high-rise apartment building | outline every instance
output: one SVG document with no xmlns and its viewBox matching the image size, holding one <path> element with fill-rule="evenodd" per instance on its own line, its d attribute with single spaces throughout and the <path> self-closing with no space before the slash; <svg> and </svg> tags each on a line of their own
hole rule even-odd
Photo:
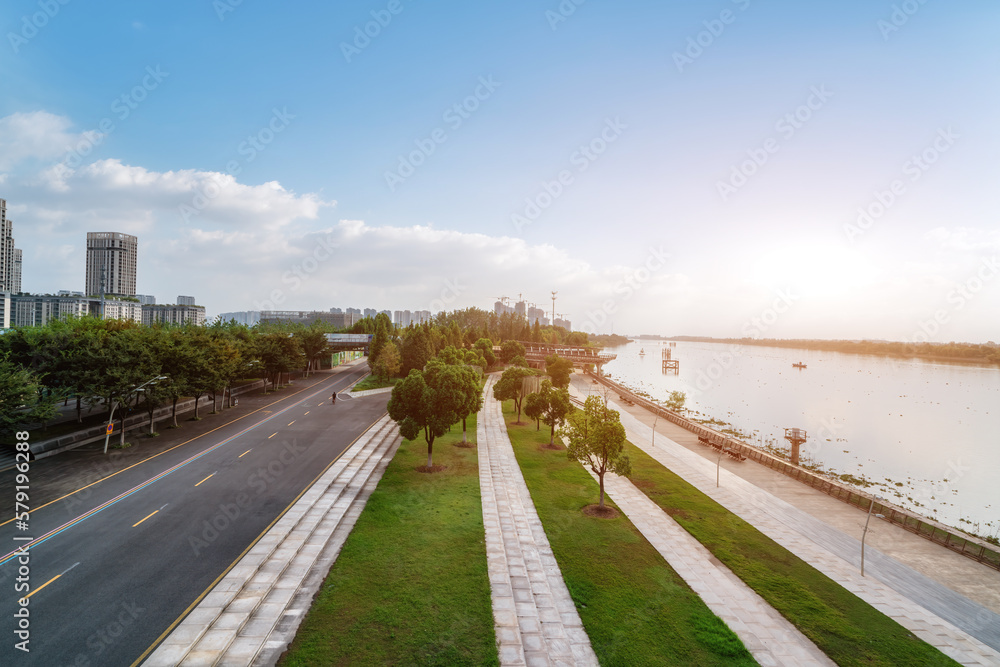
<svg viewBox="0 0 1000 667">
<path fill-rule="evenodd" d="M 188 306 L 192 306 L 196 305 L 196 301 L 194 296 L 189 296 L 179 295 L 177 298 L 177 305 Z"/>
<path fill-rule="evenodd" d="M 22 250 L 14 248 L 14 240 L 12 232 L 12 221 L 7 218 L 6 203 L 5 199 L 0 199 L 0 291 L 7 291 L 15 294 L 21 292 Z"/>
<path fill-rule="evenodd" d="M 191 304 L 163 304 L 159 305 L 154 304 L 150 305 L 143 305 L 141 309 L 143 324 L 147 325 L 158 324 L 192 324 L 198 326 L 205 324 L 206 315 L 204 307 Z"/>
<path fill-rule="evenodd" d="M 136 274 L 138 241 L 136 236 L 114 232 L 87 232 L 86 280 L 86 295 L 93 296 L 102 294 L 134 297 L 136 293 Z"/>
</svg>

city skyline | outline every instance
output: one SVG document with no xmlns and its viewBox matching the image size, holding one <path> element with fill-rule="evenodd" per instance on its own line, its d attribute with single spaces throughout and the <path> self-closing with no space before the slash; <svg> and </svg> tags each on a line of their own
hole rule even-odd
<svg viewBox="0 0 1000 667">
<path fill-rule="evenodd" d="M 617 333 L 985 342 L 995 338 L 995 313 L 1000 311 L 1000 237 L 990 189 L 1000 175 L 996 33 L 1000 9 L 982 0 L 937 5 L 849 2 L 820 6 L 738 0 L 711 7 L 649 2 L 419 6 L 373 2 L 346 8 L 307 4 L 308 21 L 297 11 L 225 2 L 203 7 L 138 7 L 114 2 L 86 11 L 69 3 L 31 30 L 34 3 L 12 9 L 0 55 L 9 82 L 0 105 L 0 195 L 7 199 L 23 258 L 23 288 L 39 293 L 77 288 L 86 261 L 78 240 L 90 229 L 110 229 L 139 237 L 139 291 L 148 294 L 196 294 L 210 315 L 243 310 L 305 310 L 352 302 L 436 312 L 475 306 L 488 311 L 499 295 L 529 294 L 548 313 L 548 291 L 560 292 L 556 309 L 580 331 Z M 264 39 L 272 46 L 266 52 L 248 47 Z M 176 47 L 178 33 L 192 48 Z"/>
</svg>

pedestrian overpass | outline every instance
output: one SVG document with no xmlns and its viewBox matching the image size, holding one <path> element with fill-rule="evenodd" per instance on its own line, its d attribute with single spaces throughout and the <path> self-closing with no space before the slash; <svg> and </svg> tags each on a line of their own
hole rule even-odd
<svg viewBox="0 0 1000 667">
<path fill-rule="evenodd" d="M 372 334 L 325 334 L 329 352 L 362 351 L 367 355 L 373 336 Z"/>
</svg>

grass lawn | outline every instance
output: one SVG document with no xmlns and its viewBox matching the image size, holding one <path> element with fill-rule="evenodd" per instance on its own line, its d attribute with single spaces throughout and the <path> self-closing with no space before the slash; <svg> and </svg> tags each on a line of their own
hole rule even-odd
<svg viewBox="0 0 1000 667">
<path fill-rule="evenodd" d="M 749 586 L 789 620 L 833 660 L 841 666 L 938 666 L 958 664 L 817 570 L 699 491 L 629 442 L 627 446 L 633 469 L 631 480 Z"/>
<path fill-rule="evenodd" d="M 533 421 L 523 427 L 511 425 L 516 416 L 505 404 L 505 418 L 518 461 L 555 556 L 601 665 L 757 665 L 737 636 L 700 599 L 623 515 L 608 520 L 585 516 L 580 509 L 598 501 L 598 485 L 578 463 L 568 461 L 565 451 L 542 449 L 549 441 L 548 429 L 537 431 Z"/>
<path fill-rule="evenodd" d="M 476 449 L 452 446 L 461 440 L 460 426 L 434 443 L 434 463 L 448 468 L 435 474 L 418 473 L 415 468 L 426 463 L 426 443 L 421 439 L 411 442 L 404 441 L 367 504 L 280 665 L 498 665 L 490 597 Z M 475 416 L 469 419 L 474 433 Z"/>
<path fill-rule="evenodd" d="M 359 391 L 375 389 L 394 386 L 399 380 L 399 378 L 378 378 L 373 375 L 368 375 L 354 386 L 350 391 Z"/>
</svg>

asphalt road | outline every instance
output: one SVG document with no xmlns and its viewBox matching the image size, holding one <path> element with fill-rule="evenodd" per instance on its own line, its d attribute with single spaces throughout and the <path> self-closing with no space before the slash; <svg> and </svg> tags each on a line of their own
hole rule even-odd
<svg viewBox="0 0 1000 667">
<path fill-rule="evenodd" d="M 187 442 L 31 513 L 27 532 L 12 521 L 0 526 L 0 628 L 0 665 L 100 666 L 130 665 L 152 646 L 350 444 L 384 413 L 387 393 L 352 399 L 343 397 L 331 406 L 330 393 L 347 388 L 364 373 L 364 365 L 350 371 L 324 377 L 288 399 Z M 27 591 L 16 589 L 19 584 L 30 583 L 28 610 L 29 653 L 18 650 L 19 600 Z M 26 556 L 15 553 L 22 544 L 31 545 Z M 23 566 L 29 570 L 29 581 L 20 581 Z M 33 537 L 33 542 L 18 542 L 15 537 Z"/>
</svg>

